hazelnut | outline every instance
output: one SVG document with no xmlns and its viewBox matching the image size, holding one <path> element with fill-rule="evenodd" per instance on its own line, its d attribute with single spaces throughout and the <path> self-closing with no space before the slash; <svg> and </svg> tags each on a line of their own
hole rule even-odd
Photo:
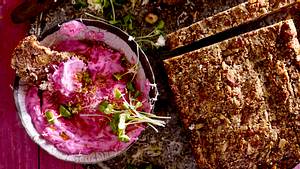
<svg viewBox="0 0 300 169">
<path fill-rule="evenodd" d="M 158 16 L 152 13 L 148 13 L 145 18 L 145 21 L 150 24 L 155 24 L 157 22 L 158 18 Z"/>
</svg>

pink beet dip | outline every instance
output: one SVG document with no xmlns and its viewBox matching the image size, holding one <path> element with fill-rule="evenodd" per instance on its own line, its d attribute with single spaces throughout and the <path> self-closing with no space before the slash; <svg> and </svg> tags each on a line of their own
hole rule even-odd
<svg viewBox="0 0 300 169">
<path fill-rule="evenodd" d="M 128 125 L 126 129 L 126 134 L 130 137 L 130 141 L 126 142 L 120 141 L 110 125 L 112 116 L 104 113 L 99 110 L 99 105 L 105 100 L 118 102 L 113 91 L 117 89 L 127 97 L 126 90 L 128 79 L 116 80 L 114 75 L 128 71 L 128 64 L 122 65 L 124 58 L 124 53 L 115 50 L 102 42 L 104 36 L 103 32 L 87 29 L 86 25 L 76 21 L 72 21 L 62 25 L 58 33 L 65 38 L 49 47 L 58 51 L 67 51 L 79 54 L 84 58 L 73 57 L 63 62 L 50 65 L 47 84 L 47 88 L 42 91 L 42 95 L 38 95 L 38 87 L 30 87 L 26 95 L 26 108 L 38 133 L 49 143 L 54 145 L 59 150 L 67 154 L 88 154 L 94 152 L 98 152 L 121 151 L 127 148 L 132 142 L 136 140 L 145 127 L 141 124 L 136 124 Z M 149 96 L 150 84 L 147 79 L 134 79 L 132 82 L 139 94 L 136 99 L 140 101 L 143 105 L 140 109 L 146 112 L 150 112 Z M 70 118 L 60 117 L 60 105 L 72 107 L 74 112 Z M 45 114 L 50 112 L 54 119 L 50 123 Z M 128 61 L 129 65 L 133 65 L 132 61 Z M 82 37 L 79 39 L 75 38 Z"/>
</svg>

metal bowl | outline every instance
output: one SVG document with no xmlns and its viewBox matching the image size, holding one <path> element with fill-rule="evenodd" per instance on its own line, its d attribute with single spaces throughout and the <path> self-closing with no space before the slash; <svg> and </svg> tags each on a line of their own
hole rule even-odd
<svg viewBox="0 0 300 169">
<path fill-rule="evenodd" d="M 20 119 L 27 133 L 33 141 L 50 154 L 54 156 L 59 159 L 72 162 L 79 163 L 88 164 L 95 163 L 107 160 L 112 158 L 120 154 L 128 149 L 133 143 L 125 149 L 120 151 L 102 152 L 94 152 L 90 154 L 86 155 L 80 154 L 72 155 L 66 154 L 60 151 L 53 145 L 48 143 L 36 130 L 31 120 L 31 118 L 25 107 L 25 98 L 26 92 L 29 86 L 20 80 L 17 76 L 14 83 L 14 96 L 15 102 L 18 112 Z M 108 44 L 111 47 L 117 50 L 121 48 L 126 50 L 124 50 L 125 55 L 134 55 L 133 57 L 139 58 L 140 63 L 145 76 L 151 82 L 149 83 L 155 84 L 155 78 L 150 64 L 146 55 L 140 48 L 136 42 L 127 33 L 116 27 L 105 22 L 100 21 L 96 20 L 84 19 L 75 19 L 81 22 L 87 26 L 95 27 L 99 29 L 105 33 L 104 37 L 104 42 Z M 39 38 L 40 42 L 46 39 L 54 33 L 59 30 L 59 24 L 44 32 Z M 152 105 L 152 112 L 158 94 L 159 93 L 155 85 L 151 87 L 150 94 L 150 101 Z"/>
</svg>

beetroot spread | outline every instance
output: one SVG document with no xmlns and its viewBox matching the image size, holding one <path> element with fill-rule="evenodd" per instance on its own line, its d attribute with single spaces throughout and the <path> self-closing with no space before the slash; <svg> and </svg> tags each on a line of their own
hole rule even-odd
<svg viewBox="0 0 300 169">
<path fill-rule="evenodd" d="M 136 63 L 130 63 L 122 53 L 113 49 L 102 42 L 103 32 L 88 31 L 84 33 L 85 39 L 76 40 L 67 38 L 60 42 L 51 46 L 53 50 L 73 52 L 82 56 L 81 58 L 76 57 L 72 57 L 60 63 L 52 63 L 49 67 L 48 79 L 44 84 L 42 91 L 36 87 L 30 87 L 26 96 L 26 107 L 31 117 L 36 130 L 41 134 L 43 138 L 53 145 L 59 150 L 67 154 L 88 154 L 92 152 L 98 152 L 119 151 L 124 149 L 135 140 L 144 128 L 144 125 L 139 122 L 139 118 L 143 122 L 149 122 L 155 125 L 155 121 L 149 120 L 150 110 L 149 98 L 150 84 L 147 79 L 136 79 L 138 67 Z M 73 37 L 81 34 L 86 27 L 82 24 L 76 21 L 63 24 L 59 32 L 67 37 Z"/>
</svg>

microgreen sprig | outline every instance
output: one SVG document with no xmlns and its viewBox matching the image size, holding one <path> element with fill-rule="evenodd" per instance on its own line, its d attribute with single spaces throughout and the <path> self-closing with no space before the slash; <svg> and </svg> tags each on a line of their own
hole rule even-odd
<svg viewBox="0 0 300 169">
<path fill-rule="evenodd" d="M 118 23 L 116 20 L 115 11 L 114 7 L 114 3 L 113 0 L 110 0 L 110 3 L 112 11 L 112 19 L 114 20 L 108 21 L 112 24 L 114 24 Z"/>
<path fill-rule="evenodd" d="M 58 116 L 54 116 L 54 114 L 51 110 L 47 110 L 45 113 L 45 116 L 49 124 L 54 124 L 54 121 L 57 119 L 62 117 L 67 118 L 71 118 L 73 114 L 77 114 L 80 109 L 81 109 L 79 104 L 75 107 L 68 106 L 62 105 L 60 105 L 59 108 L 59 114 Z"/>
<path fill-rule="evenodd" d="M 125 94 L 122 94 L 120 90 L 116 87 L 113 91 L 114 96 L 116 100 L 121 100 L 122 102 L 122 109 L 116 109 L 116 105 L 107 101 L 104 101 L 99 104 L 99 110 L 104 113 L 108 115 L 112 114 L 112 118 L 110 122 L 110 125 L 112 129 L 116 134 L 117 132 L 118 139 L 121 141 L 126 142 L 130 141 L 130 137 L 126 135 L 126 126 L 131 125 L 145 123 L 151 127 L 156 131 L 158 131 L 155 126 L 159 126 L 163 127 L 167 124 L 166 123 L 163 119 L 170 119 L 170 117 L 158 116 L 157 115 L 142 111 L 141 108 L 142 110 L 143 103 L 139 101 L 135 98 L 131 97 L 131 93 L 135 91 L 135 90 L 132 85 L 128 84 L 126 92 L 128 92 L 129 100 L 128 102 L 126 98 L 125 99 Z"/>
<path fill-rule="evenodd" d="M 140 55 L 139 51 L 139 47 L 137 44 L 137 56 L 136 63 L 124 73 L 122 74 L 116 73 L 112 75 L 118 80 L 121 80 L 123 76 L 127 75 L 128 74 L 133 74 L 133 75 L 130 81 L 131 82 L 133 81 L 138 71 L 139 67 L 139 61 Z"/>
<path fill-rule="evenodd" d="M 135 75 L 137 72 L 138 68 L 138 64 L 135 64 L 124 73 L 122 74 L 116 73 L 112 75 L 118 80 L 121 80 L 123 77 L 124 76 L 128 74 L 131 74 L 131 72 L 134 76 L 133 77 L 134 79 Z"/>
<path fill-rule="evenodd" d="M 138 41 L 144 39 L 152 38 L 157 36 L 161 34 L 162 32 L 162 31 L 158 29 L 156 29 L 152 30 L 149 34 L 142 36 L 141 36 L 134 38 Z"/>
<path fill-rule="evenodd" d="M 163 35 L 164 33 L 163 31 L 165 24 L 163 20 L 160 20 L 158 23 L 151 32 L 146 35 L 137 37 L 135 38 L 138 43 L 146 42 L 147 43 L 151 44 L 152 48 L 153 46 L 158 47 L 155 42 L 154 43 L 152 39 L 155 37 L 158 37 Z"/>
</svg>

